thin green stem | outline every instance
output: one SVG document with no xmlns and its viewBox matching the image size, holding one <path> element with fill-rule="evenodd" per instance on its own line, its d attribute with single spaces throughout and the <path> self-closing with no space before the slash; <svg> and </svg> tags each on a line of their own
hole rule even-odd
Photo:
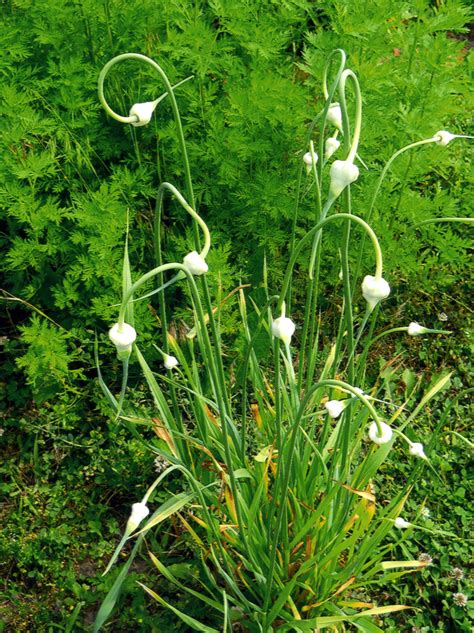
<svg viewBox="0 0 474 633">
<path fill-rule="evenodd" d="M 361 225 L 368 234 L 372 241 L 375 250 L 376 266 L 376 275 L 381 276 L 383 267 L 383 257 L 378 240 L 374 232 L 368 224 L 359 217 L 352 214 L 344 213 L 340 213 L 328 217 L 322 220 L 305 235 L 298 243 L 294 249 L 287 268 L 282 286 L 282 289 L 277 310 L 278 311 L 285 300 L 294 266 L 298 257 L 306 243 L 324 226 L 330 222 L 347 219 Z"/>
<path fill-rule="evenodd" d="M 345 96 L 345 88 L 347 79 L 351 79 L 354 89 L 356 100 L 356 108 L 354 128 L 354 132 L 352 139 L 349 153 L 346 160 L 352 163 L 354 162 L 356 156 L 360 138 L 362 115 L 362 98 L 359 83 L 356 75 L 351 70 L 347 69 L 342 73 L 339 85 L 339 91 L 341 106 L 341 110 L 343 114 L 343 125 L 344 123 L 344 110 L 346 109 Z M 344 136 L 349 138 L 344 128 Z"/>
</svg>

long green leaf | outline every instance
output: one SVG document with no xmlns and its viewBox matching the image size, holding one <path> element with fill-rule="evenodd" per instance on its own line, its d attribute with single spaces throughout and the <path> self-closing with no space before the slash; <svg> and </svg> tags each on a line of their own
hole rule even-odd
<svg viewBox="0 0 474 633">
<path fill-rule="evenodd" d="M 93 633 L 97 633 L 110 615 L 116 603 L 120 593 L 122 585 L 127 575 L 131 565 L 140 546 L 144 536 L 140 536 L 134 546 L 131 552 L 128 560 L 123 567 L 116 579 L 112 587 L 103 602 L 96 617 L 93 630 Z"/>
<path fill-rule="evenodd" d="M 224 607 L 218 602 L 182 584 L 169 570 L 152 552 L 149 552 L 150 558 L 159 571 L 168 580 L 179 588 L 207 604 L 222 613 L 224 612 Z"/>
<path fill-rule="evenodd" d="M 195 630 L 200 631 L 204 633 L 219 633 L 218 630 L 203 624 L 199 622 L 193 618 L 185 614 L 171 605 L 162 598 L 152 590 L 142 583 L 137 581 L 140 586 L 150 595 L 158 602 L 170 610 L 174 613 L 186 624 Z"/>
</svg>

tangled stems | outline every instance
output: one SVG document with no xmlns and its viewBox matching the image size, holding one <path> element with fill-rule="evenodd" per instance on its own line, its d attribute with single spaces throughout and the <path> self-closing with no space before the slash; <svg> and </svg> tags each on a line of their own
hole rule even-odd
<svg viewBox="0 0 474 633">
<path fill-rule="evenodd" d="M 342 49 L 335 49 L 328 55 L 323 71 L 323 93 L 326 100 L 331 100 L 339 81 L 339 79 L 345 67 L 347 57 L 345 51 Z M 333 59 L 336 55 L 340 55 L 340 63 L 339 68 L 336 79 L 332 86 L 331 91 L 331 95 L 328 94 L 327 80 L 329 69 Z"/>
<path fill-rule="evenodd" d="M 278 301 L 278 295 L 270 296 L 265 305 L 258 316 L 258 320 L 251 337 L 247 326 L 246 333 L 248 341 L 247 346 L 241 367 L 242 375 L 242 397 L 241 420 L 241 447 L 242 461 L 245 461 L 246 440 L 247 428 L 247 378 L 251 354 L 255 352 L 254 348 L 259 336 L 265 319 L 266 313 L 272 304 Z"/>
<path fill-rule="evenodd" d="M 318 176 L 321 183 L 322 177 L 323 162 L 322 158 L 324 155 L 324 142 L 325 130 L 327 118 L 327 114 L 333 98 L 336 91 L 340 85 L 340 81 L 344 71 L 346 63 L 346 52 L 342 49 L 335 49 L 328 57 L 323 72 L 323 92 L 326 103 L 323 112 L 323 119 L 320 131 L 319 146 L 319 154 L 321 160 L 318 166 Z M 328 92 L 327 80 L 330 67 L 332 63 L 333 59 L 337 55 L 340 57 L 338 71 L 329 91 Z"/>
<path fill-rule="evenodd" d="M 187 197 L 190 203 L 191 208 L 195 207 L 193 188 L 189 162 L 181 120 L 177 103 L 172 86 L 166 74 L 159 64 L 145 55 L 134 53 L 126 53 L 115 57 L 106 64 L 101 73 L 99 79 L 99 98 L 109 114 L 123 121 L 125 117 L 118 118 L 109 107 L 105 100 L 103 92 L 103 84 L 105 77 L 112 66 L 120 61 L 128 59 L 134 59 L 143 61 L 152 66 L 159 74 L 165 86 L 170 99 L 173 114 L 177 128 L 177 134 L 183 161 L 187 193 Z M 213 314 L 211 301 L 205 276 L 201 280 L 207 310 L 209 317 L 209 323 L 212 335 L 217 345 L 219 344 L 219 339 Z M 219 376 L 219 381 L 223 388 L 225 380 L 222 360 L 219 355 L 216 360 Z M 196 251 L 201 251 L 196 220 L 193 223 L 193 233 L 195 248 Z M 225 390 L 222 392 L 227 413 L 230 418 L 230 409 L 228 401 L 224 396 Z M 123 122 L 133 122 L 128 119 Z M 166 330 L 164 334 L 166 338 Z"/>
<path fill-rule="evenodd" d="M 276 521 L 276 525 L 270 551 L 270 564 L 268 574 L 267 588 L 264 603 L 264 612 L 268 613 L 272 587 L 272 582 L 276 559 L 277 547 L 281 529 L 283 516 L 286 508 L 286 499 L 289 485 L 289 481 L 291 474 L 292 464 L 299 427 L 305 411 L 312 398 L 313 394 L 322 387 L 337 387 L 342 388 L 361 401 L 368 410 L 377 426 L 378 434 L 382 436 L 382 428 L 380 419 L 375 409 L 363 393 L 361 393 L 351 385 L 342 381 L 333 379 L 326 379 L 318 382 L 309 389 L 301 403 L 295 418 L 290 434 L 290 438 L 288 444 L 288 450 L 286 463 L 282 457 L 281 464 L 285 463 L 286 467 L 281 487 L 280 496 L 280 502 Z M 267 622 L 267 626 L 271 624 Z"/>
<path fill-rule="evenodd" d="M 347 151 L 350 141 L 350 128 L 347 110 L 346 95 L 346 83 L 349 78 L 353 85 L 355 96 L 356 106 L 354 132 L 346 162 L 353 163 L 357 152 L 360 136 L 362 113 L 362 101 L 359 83 L 355 74 L 351 70 L 345 69 L 341 76 L 339 84 L 339 95 L 344 137 L 344 146 Z M 345 316 L 349 356 L 348 369 L 349 380 L 354 381 L 354 368 L 353 355 L 354 347 L 352 301 L 352 295 L 350 285 L 349 262 L 350 223 L 348 219 L 344 228 L 342 255 L 343 284 L 344 294 L 344 310 L 341 316 L 340 341 L 343 333 L 343 321 Z M 351 214 L 350 186 L 343 191 L 343 211 Z M 380 249 L 377 245 L 379 257 L 377 257 L 376 279 L 380 278 L 382 274 Z M 378 265 L 380 261 L 380 269 Z"/>
<path fill-rule="evenodd" d="M 327 113 L 334 95 L 338 87 L 339 81 L 346 64 L 346 55 L 344 50 L 340 49 L 335 49 L 329 56 L 325 65 L 323 77 L 323 90 L 326 101 L 324 110 L 315 117 L 308 130 L 306 138 L 305 147 L 310 142 L 312 133 L 319 119 L 322 118 L 318 151 L 321 158 L 315 166 L 314 155 L 314 151 L 311 147 L 311 151 L 313 158 L 313 172 L 320 192 L 322 176 L 324 149 L 324 133 L 326 125 Z M 299 169 L 296 197 L 296 203 L 293 215 L 289 252 L 292 254 L 296 238 L 296 229 L 298 216 L 303 165 L 301 161 Z M 332 60 L 336 55 L 340 56 L 339 67 L 335 78 L 328 93 L 327 81 L 327 77 Z M 319 192 L 318 199 L 318 211 L 319 215 L 318 220 L 325 217 L 332 204 L 333 200 L 327 202 L 322 211 L 320 209 L 321 204 Z M 290 285 L 288 300 L 289 307 L 291 310 L 291 287 Z"/>
<path fill-rule="evenodd" d="M 312 160 L 312 165 L 317 191 L 317 221 L 324 220 L 338 196 L 331 191 L 321 211 L 321 198 L 320 194 L 324 161 L 322 160 L 324 135 L 327 113 L 336 89 L 338 90 L 341 110 L 345 145 L 348 155 L 345 162 L 353 163 L 356 155 L 360 136 L 362 109 L 362 102 L 360 88 L 357 78 L 353 72 L 344 68 L 345 64 L 345 55 L 344 51 L 336 50 L 326 62 L 323 79 L 323 91 L 326 101 L 320 135 L 319 149 L 321 158 L 316 165 L 314 150 L 311 142 L 310 149 Z M 309 271 L 310 283 L 307 296 L 301 343 L 303 358 L 305 353 L 306 343 L 309 337 L 309 350 L 313 349 L 315 335 L 314 320 L 308 317 L 313 313 L 316 303 L 317 284 L 318 285 L 320 233 L 317 233 L 314 238 L 310 260 Z M 345 306 L 344 314 L 348 336 L 349 351 L 352 357 L 353 342 L 352 337 L 352 322 L 351 295 L 348 270 L 348 252 L 350 236 L 350 226 L 348 222 L 344 229 L 342 257 L 342 264 L 344 273 L 344 284 Z M 354 135 L 351 144 L 350 139 L 350 127 L 345 96 L 346 88 L 346 83 L 349 78 L 353 82 L 356 101 Z M 335 53 L 341 56 L 339 71 L 329 94 L 327 86 L 327 76 L 332 57 Z M 350 215 L 350 195 L 347 187 L 343 194 L 343 210 Z M 298 374 L 298 384 L 302 382 L 302 362 Z M 308 384 L 313 379 L 310 371 L 307 376 Z M 351 363 L 350 372 L 350 380 L 353 373 Z M 313 274 L 316 267 L 317 275 Z"/>
<path fill-rule="evenodd" d="M 344 233 L 345 250 L 346 256 L 343 260 L 343 269 L 344 273 L 343 278 L 348 282 L 344 285 L 345 305 L 344 313 L 346 317 L 347 330 L 351 335 L 348 341 L 349 351 L 349 378 L 352 383 L 354 377 L 353 358 L 354 345 L 352 336 L 352 299 L 349 284 L 348 257 L 349 225 L 349 220 L 359 223 L 368 233 L 373 243 L 376 257 L 376 265 L 375 278 L 380 279 L 382 275 L 383 263 L 382 253 L 376 236 L 370 226 L 359 217 L 348 213 L 340 213 L 321 220 L 313 229 L 311 229 L 308 233 L 298 244 L 294 250 L 285 275 L 282 292 L 280 298 L 280 302 L 284 301 L 294 265 L 299 254 L 305 242 L 310 239 L 313 235 L 320 235 L 319 231 L 324 225 L 330 221 L 340 219 L 347 219 L 346 227 Z M 305 321 L 302 336 L 302 350 L 300 362 L 300 367 L 298 373 L 298 385 L 301 386 L 303 369 L 302 368 L 304 357 L 304 345 L 306 341 L 308 330 L 308 318 L 309 310 L 307 301 L 305 315 Z M 341 320 L 340 331 L 338 337 L 338 349 L 341 343 L 343 331 L 343 324 Z M 310 349 L 314 349 L 314 336 L 312 336 L 310 342 Z M 312 378 L 311 371 L 306 378 L 309 385 Z M 309 301 L 313 300 L 313 294 L 310 293 Z M 349 196 L 348 191 L 342 195 Z"/>
</svg>

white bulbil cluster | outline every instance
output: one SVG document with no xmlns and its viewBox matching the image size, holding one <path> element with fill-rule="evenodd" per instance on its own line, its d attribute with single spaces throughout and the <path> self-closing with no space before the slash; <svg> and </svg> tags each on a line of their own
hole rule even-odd
<svg viewBox="0 0 474 633">
<path fill-rule="evenodd" d="M 281 316 L 273 320 L 271 327 L 271 331 L 274 336 L 282 340 L 286 344 L 290 344 L 291 340 L 295 330 L 295 326 L 294 322 L 290 319 L 284 316 Z"/>
<path fill-rule="evenodd" d="M 366 275 L 362 283 L 362 292 L 364 297 L 372 310 L 382 300 L 388 297 L 390 293 L 390 287 L 387 281 L 380 277 L 375 277 L 371 275 Z"/>
<path fill-rule="evenodd" d="M 434 136 L 434 137 L 438 137 L 439 140 L 436 141 L 437 144 L 442 146 L 446 146 L 449 142 L 455 138 L 457 136 L 445 130 L 439 130 Z"/>
<path fill-rule="evenodd" d="M 150 121 L 155 108 L 156 108 L 157 102 L 146 102 L 134 104 L 130 109 L 129 112 L 129 117 L 136 116 L 138 120 L 130 123 L 136 127 L 147 125 Z"/>
<path fill-rule="evenodd" d="M 408 335 L 413 336 L 418 336 L 424 334 L 428 331 L 427 329 L 416 322 L 411 322 L 408 327 L 407 331 Z"/>
<path fill-rule="evenodd" d="M 418 457 L 422 459 L 427 459 L 425 452 L 424 454 L 424 449 L 423 444 L 418 442 L 415 442 L 410 444 L 409 450 L 410 454 L 416 457 Z"/>
<path fill-rule="evenodd" d="M 174 368 L 179 365 L 179 362 L 177 358 L 171 355 L 165 355 L 163 361 L 163 363 L 166 369 L 170 370 Z"/>
<path fill-rule="evenodd" d="M 347 186 L 356 181 L 359 175 L 359 171 L 358 167 L 348 160 L 344 161 L 340 160 L 336 160 L 331 166 L 330 171 L 330 192 L 334 197 L 338 197 L 340 194 Z"/>
<path fill-rule="evenodd" d="M 195 251 L 193 251 L 186 255 L 183 260 L 183 264 L 192 275 L 196 275 L 198 276 L 204 274 L 208 271 L 208 266 L 204 258 L 200 254 Z"/>
<path fill-rule="evenodd" d="M 327 114 L 327 120 L 339 130 L 342 131 L 342 114 L 341 109 L 339 103 L 333 102 L 329 107 Z"/>
<path fill-rule="evenodd" d="M 140 524 L 143 520 L 145 518 L 149 515 L 150 511 L 146 504 L 139 502 L 132 504 L 132 511 L 130 516 L 128 520 L 126 528 L 128 532 L 134 531 Z"/>
<path fill-rule="evenodd" d="M 401 529 L 406 529 L 410 527 L 411 525 L 410 523 L 405 520 L 401 517 L 397 517 L 394 521 L 394 524 L 396 528 Z"/>
<path fill-rule="evenodd" d="M 115 323 L 109 331 L 109 338 L 115 346 L 118 354 L 125 352 L 130 353 L 132 349 L 132 346 L 136 339 L 137 335 L 136 330 L 130 325 L 124 322 L 123 324 Z"/>
<path fill-rule="evenodd" d="M 325 152 L 324 156 L 327 161 L 339 148 L 340 146 L 340 141 L 338 141 L 336 137 L 331 137 L 326 140 L 325 145 Z"/>
<path fill-rule="evenodd" d="M 339 417 L 344 410 L 345 406 L 344 402 L 339 400 L 332 400 L 327 402 L 326 402 L 324 406 L 328 413 L 331 418 L 336 419 Z"/>
<path fill-rule="evenodd" d="M 379 435 L 379 430 L 375 421 L 369 426 L 369 437 L 375 444 L 382 445 L 388 443 L 392 438 L 393 432 L 390 426 L 383 422 L 379 422 L 382 430 L 382 435 Z"/>
<path fill-rule="evenodd" d="M 305 164 L 307 173 L 310 174 L 313 166 L 313 161 L 315 166 L 318 161 L 318 157 L 317 153 L 314 153 L 308 152 L 303 155 L 303 160 Z M 314 162 L 313 160 L 314 157 Z"/>
</svg>

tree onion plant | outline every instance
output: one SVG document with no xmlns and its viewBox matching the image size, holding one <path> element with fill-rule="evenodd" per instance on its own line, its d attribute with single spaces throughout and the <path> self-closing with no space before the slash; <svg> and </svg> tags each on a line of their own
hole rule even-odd
<svg viewBox="0 0 474 633">
<path fill-rule="evenodd" d="M 409 493 L 423 467 L 430 464 L 423 437 L 413 439 L 412 425 L 430 399 L 449 383 L 449 375 L 439 380 L 417 404 L 410 399 L 397 405 L 379 401 L 377 384 L 371 384 L 366 369 L 373 360 L 371 348 L 379 338 L 397 333 L 416 337 L 438 332 L 414 322 L 374 333 L 380 304 L 391 292 L 384 275 L 382 249 L 369 223 L 384 178 L 393 161 L 404 152 L 426 144 L 445 145 L 459 135 L 443 131 L 399 150 L 389 161 L 366 208 L 352 209 L 351 184 L 360 180 L 358 149 L 362 117 L 362 100 L 357 76 L 347 67 L 344 51 L 338 49 L 328 58 L 323 79 L 324 106 L 311 125 L 301 162 L 286 272 L 280 288 L 275 289 L 264 274 L 264 303 L 258 306 L 241 287 L 236 294 L 245 349 L 230 380 L 222 355 L 219 304 L 210 294 L 206 279 L 212 272 L 205 260 L 211 246 L 210 232 L 196 209 L 186 145 L 175 92 L 161 66 L 140 54 L 122 54 L 108 62 L 99 76 L 99 97 L 109 115 L 123 123 L 141 127 L 160 114 L 157 107 L 166 96 L 174 114 L 185 182 L 184 194 L 170 183 L 162 183 L 157 194 L 154 233 L 156 266 L 133 281 L 125 244 L 122 295 L 117 320 L 108 333 L 123 366 L 122 391 L 114 397 L 99 371 L 99 379 L 118 420 L 124 420 L 137 435 L 139 425 L 149 425 L 158 437 L 154 440 L 142 438 L 148 449 L 167 466 L 138 500 L 134 499 L 126 529 L 106 571 L 114 565 L 127 540 L 133 549 L 96 616 L 95 631 L 100 629 L 112 612 L 130 566 L 151 531 L 159 532 L 164 521 L 173 515 L 190 537 L 202 572 L 187 583 L 177 578 L 151 550 L 148 555 L 160 574 L 180 590 L 196 598 L 220 628 L 199 621 L 164 600 L 156 588 L 143 586 L 144 590 L 191 629 L 209 632 L 238 630 L 251 632 L 341 630 L 382 631 L 371 617 L 412 607 L 407 605 L 360 602 L 355 591 L 384 585 L 430 563 L 416 560 L 393 560 L 394 544 L 402 532 L 418 529 L 417 516 L 401 516 Z M 131 105 L 128 117 L 115 113 L 105 100 L 104 83 L 110 69 L 125 58 L 145 62 L 157 72 L 166 92 L 154 101 Z M 340 231 L 342 295 L 340 315 L 330 350 L 324 349 L 319 305 L 324 231 L 331 223 Z M 194 249 L 179 262 L 167 262 L 162 249 L 162 215 L 166 193 L 172 196 L 193 219 Z M 134 302 L 153 296 L 158 303 L 162 332 L 155 338 L 164 363 L 157 368 L 147 363 L 140 339 L 140 324 L 134 323 Z M 395 441 L 402 444 L 413 474 L 400 485 L 394 498 L 388 499 L 381 488 L 375 493 L 380 467 L 390 458 Z M 156 415 L 153 420 L 137 417 L 135 408 L 127 404 L 128 364 L 134 356 L 152 393 Z M 166 294 L 172 283 L 188 286 L 190 330 L 183 343 L 170 334 Z M 304 234 L 299 226 L 298 209 L 302 191 L 314 191 L 314 223 Z M 363 249 L 360 233 L 370 239 L 374 253 L 375 269 L 361 272 L 359 257 L 351 269 L 350 251 Z M 159 505 L 154 493 L 170 477 L 182 481 L 182 491 Z M 302 309 L 295 303 L 294 272 L 307 281 L 306 302 Z M 256 347 L 266 336 L 270 357 L 261 358 Z M 354 305 L 366 305 L 361 319 L 354 319 Z M 348 108 L 348 85 L 355 105 Z"/>
</svg>

